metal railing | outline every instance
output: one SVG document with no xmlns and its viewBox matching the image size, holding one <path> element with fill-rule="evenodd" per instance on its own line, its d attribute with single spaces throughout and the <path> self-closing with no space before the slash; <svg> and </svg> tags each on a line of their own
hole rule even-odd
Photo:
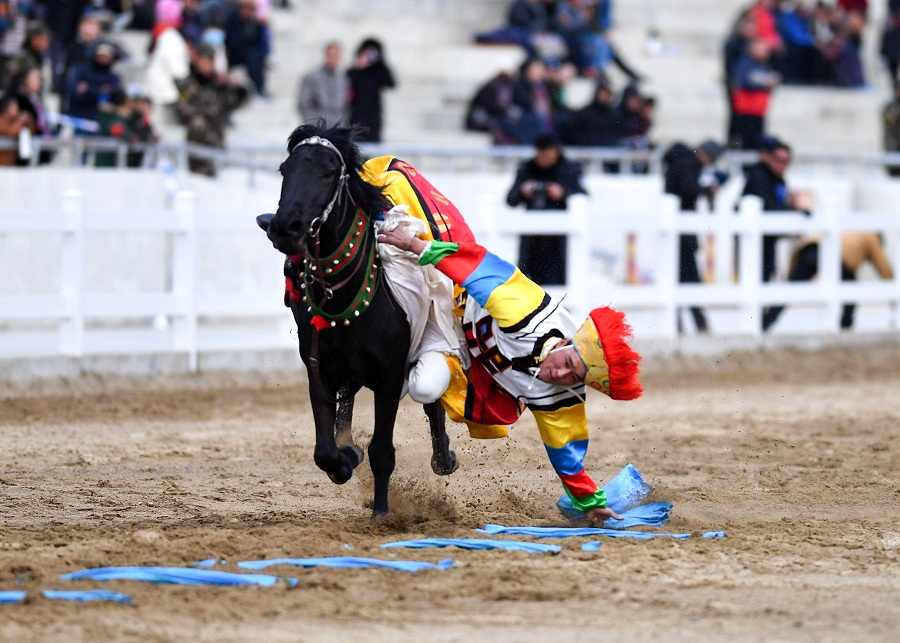
<svg viewBox="0 0 900 643">
<path fill-rule="evenodd" d="M 160 142 L 149 144 L 131 144 L 120 139 L 101 137 L 33 137 L 33 152 L 28 162 L 33 167 L 41 162 L 42 152 L 48 152 L 53 156 L 52 164 L 59 166 L 96 166 L 98 154 L 113 154 L 113 158 L 103 159 L 104 163 L 123 169 L 129 167 L 129 160 L 139 156 L 141 160 L 134 167 L 156 167 L 161 160 L 171 161 L 176 170 L 187 170 L 189 156 L 210 161 L 218 168 L 236 167 L 248 170 L 248 184 L 253 185 L 257 173 L 273 174 L 286 156 L 285 146 L 278 144 L 237 144 L 221 149 L 185 142 Z M 460 172 L 487 172 L 511 175 L 521 163 L 533 157 L 534 149 L 529 146 L 456 146 L 402 143 L 396 144 L 362 144 L 363 153 L 370 158 L 385 155 L 398 156 L 423 171 Z M 900 153 L 843 154 L 795 151 L 791 169 L 810 174 L 846 176 L 885 176 L 890 168 L 900 168 Z M 586 174 L 598 173 L 629 174 L 658 174 L 662 172 L 664 150 L 659 148 L 647 150 L 566 146 L 566 157 L 581 163 Z M 718 163 L 724 170 L 738 174 L 743 166 L 756 161 L 757 153 L 728 151 Z M 0 137 L 0 150 L 18 149 L 16 141 Z"/>
</svg>

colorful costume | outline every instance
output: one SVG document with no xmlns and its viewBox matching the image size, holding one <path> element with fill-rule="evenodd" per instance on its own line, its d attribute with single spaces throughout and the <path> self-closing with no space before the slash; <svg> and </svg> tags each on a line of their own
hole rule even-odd
<svg viewBox="0 0 900 643">
<path fill-rule="evenodd" d="M 442 401 L 452 419 L 468 421 L 471 430 L 479 424 L 511 424 L 520 416 L 523 403 L 533 412 L 550 460 L 575 508 L 584 511 L 607 506 L 605 494 L 583 468 L 588 443 L 588 428 L 584 404 L 585 384 L 569 388 L 537 379 L 537 373 L 548 346 L 572 338 L 588 368 L 587 383 L 616 399 L 632 399 L 642 393 L 637 377 L 638 356 L 622 339 L 630 333 L 621 314 L 606 308 L 596 310 L 580 329 L 565 309 L 515 267 L 475 243 L 453 243 L 434 241 L 418 260 L 421 265 L 433 265 L 465 290 L 467 297 L 463 318 L 463 328 L 471 364 L 465 373 L 464 390 L 460 390 L 461 369 L 457 364 L 450 386 Z"/>
<path fill-rule="evenodd" d="M 361 176 L 367 183 L 381 187 L 384 194 L 395 205 L 406 204 L 409 208 L 408 213 L 426 222 L 429 232 L 422 237 L 431 240 L 466 242 L 474 242 L 475 238 L 458 209 L 441 193 L 435 188 L 411 165 L 393 156 L 384 156 L 371 159 L 363 165 Z"/>
</svg>

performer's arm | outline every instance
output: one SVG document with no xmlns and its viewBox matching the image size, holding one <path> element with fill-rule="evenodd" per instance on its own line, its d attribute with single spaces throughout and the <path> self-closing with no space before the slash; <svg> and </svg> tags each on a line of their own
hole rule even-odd
<svg viewBox="0 0 900 643">
<path fill-rule="evenodd" d="M 552 411 L 532 410 L 551 463 L 576 509 L 586 512 L 607 507 L 607 499 L 605 493 L 585 470 L 583 462 L 588 449 L 588 429 L 584 403 Z"/>
<path fill-rule="evenodd" d="M 486 308 L 502 329 L 513 328 L 540 308 L 547 295 L 540 286 L 531 281 L 514 265 L 489 252 L 478 243 L 427 242 L 398 227 L 394 230 L 381 233 L 378 240 L 419 255 L 419 263 L 423 265 L 431 264 L 466 290 L 469 296 Z"/>
</svg>

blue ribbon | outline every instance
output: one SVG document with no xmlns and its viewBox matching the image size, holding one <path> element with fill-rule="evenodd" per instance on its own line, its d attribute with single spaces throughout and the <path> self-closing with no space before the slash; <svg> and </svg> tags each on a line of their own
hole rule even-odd
<svg viewBox="0 0 900 643">
<path fill-rule="evenodd" d="M 26 597 L 27 593 L 23 591 L 0 591 L 0 604 L 6 604 L 18 602 L 22 600 Z"/>
<path fill-rule="evenodd" d="M 132 598 L 122 593 L 104 590 L 69 591 L 49 590 L 42 591 L 44 598 L 55 600 L 63 600 L 83 602 L 98 601 L 109 601 L 127 604 L 132 602 Z"/>
<path fill-rule="evenodd" d="M 405 548 L 455 547 L 472 550 L 488 550 L 501 549 L 543 553 L 550 552 L 559 552 L 562 548 L 557 545 L 550 545 L 518 541 L 471 538 L 457 538 L 453 539 L 443 538 L 423 538 L 425 539 L 399 541 L 382 544 L 381 548 L 407 547 Z"/>
<path fill-rule="evenodd" d="M 482 529 L 476 529 L 476 531 L 493 535 L 515 535 L 530 536 L 542 538 L 565 538 L 569 537 L 606 536 L 616 538 L 623 538 L 648 539 L 662 537 L 668 537 L 682 539 L 690 537 L 691 533 L 681 534 L 675 534 L 631 531 L 614 529 L 585 527 L 579 528 L 531 527 L 509 527 L 493 524 L 488 524 Z"/>
<path fill-rule="evenodd" d="M 116 580 L 135 580 L 147 582 L 190 585 L 256 585 L 268 587 L 277 583 L 280 579 L 275 576 L 252 574 L 241 574 L 203 569 L 168 567 L 107 567 L 82 570 L 62 575 L 62 580 L 80 580 L 85 579 L 101 581 Z"/>
<path fill-rule="evenodd" d="M 275 565 L 289 565 L 301 567 L 315 567 L 320 566 L 338 568 L 365 568 L 372 567 L 392 569 L 401 571 L 414 572 L 429 569 L 448 569 L 455 568 L 455 564 L 452 559 L 445 559 L 435 564 L 416 561 L 390 561 L 367 558 L 351 557 L 325 557 L 321 558 L 283 558 L 267 560 L 237 562 L 237 566 L 244 569 L 259 570 Z"/>
</svg>

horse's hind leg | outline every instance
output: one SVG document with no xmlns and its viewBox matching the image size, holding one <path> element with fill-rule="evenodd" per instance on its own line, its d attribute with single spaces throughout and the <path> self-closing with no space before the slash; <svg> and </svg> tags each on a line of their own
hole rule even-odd
<svg viewBox="0 0 900 643">
<path fill-rule="evenodd" d="M 450 442 L 446 429 L 446 414 L 439 400 L 422 406 L 429 421 L 433 451 L 431 466 L 436 475 L 450 475 L 458 468 L 458 460 L 456 454 L 449 448 Z"/>
</svg>

